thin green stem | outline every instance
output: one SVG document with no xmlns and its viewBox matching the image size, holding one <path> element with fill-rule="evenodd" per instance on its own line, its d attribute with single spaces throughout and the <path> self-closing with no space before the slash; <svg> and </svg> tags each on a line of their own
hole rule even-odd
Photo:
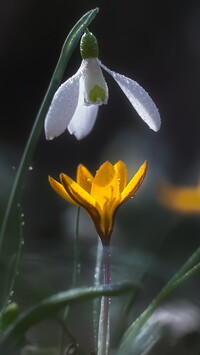
<svg viewBox="0 0 200 355">
<path fill-rule="evenodd" d="M 63 74 L 66 68 L 68 62 L 71 56 L 79 41 L 82 34 L 94 18 L 98 11 L 98 7 L 86 13 L 76 24 L 70 32 L 65 41 L 57 64 L 42 104 L 35 121 L 22 156 L 16 175 L 13 185 L 3 220 L 1 228 L 0 237 L 0 253 L 2 247 L 4 238 L 9 224 L 9 219 L 13 212 L 16 207 L 21 195 L 22 185 L 32 158 L 32 156 L 39 138 L 43 127 L 43 121 L 53 97 L 53 96 L 59 85 L 62 79 Z"/>
<path fill-rule="evenodd" d="M 75 230 L 74 249 L 74 262 L 73 269 L 72 284 L 71 289 L 75 288 L 77 285 L 77 280 L 79 271 L 80 273 L 79 266 L 79 230 L 80 210 L 80 206 L 78 206 L 77 209 L 76 219 L 75 226 Z M 64 330 L 62 327 L 61 331 L 60 342 L 60 355 L 63 354 L 64 350 Z M 67 328 L 66 324 L 67 318 L 69 311 L 69 306 L 66 306 L 65 310 L 64 308 L 64 313 L 62 319 L 62 324 L 65 324 L 65 330 L 69 328 Z M 73 337 L 73 343 L 77 349 L 78 345 L 77 342 L 74 336 Z M 68 330 L 68 334 L 70 334 L 72 335 L 70 331 Z"/>
<path fill-rule="evenodd" d="M 79 229 L 80 211 L 80 206 L 78 206 L 77 209 L 76 222 L 75 229 L 75 233 L 74 250 L 74 264 L 73 271 L 72 284 L 72 288 L 75 288 L 77 285 L 78 274 L 80 273 L 79 255 Z"/>
<path fill-rule="evenodd" d="M 129 328 L 124 335 L 121 342 L 120 351 L 128 346 L 129 342 L 132 341 L 137 334 L 138 332 L 147 320 L 164 299 L 173 291 L 184 282 L 187 280 L 195 273 L 200 269 L 200 263 L 198 263 L 189 270 L 183 274 L 180 273 L 185 269 L 184 266 L 178 271 L 178 273 L 173 276 L 167 284 L 154 299 L 146 309 L 135 321 Z M 192 258 L 190 258 L 185 264 L 190 265 L 189 260 Z M 179 278 L 177 276 L 178 274 L 182 274 Z"/>
<path fill-rule="evenodd" d="M 101 300 L 98 298 L 93 301 L 93 328 L 94 336 L 95 352 L 97 352 L 98 346 L 98 336 L 99 322 L 100 310 Z M 96 257 L 96 262 L 94 276 L 94 287 L 96 287 L 100 286 L 101 282 L 101 278 L 102 262 L 102 250 L 103 252 L 101 240 L 102 239 L 98 238 L 97 250 Z"/>
<path fill-rule="evenodd" d="M 103 296 L 101 302 L 101 306 L 99 322 L 98 343 L 98 350 L 97 355 L 107 355 L 109 350 L 110 336 L 110 298 L 108 297 Z M 110 267 L 110 247 L 108 246 L 103 246 L 103 262 L 104 280 L 104 284 L 106 285 L 110 284 L 111 280 Z"/>
</svg>

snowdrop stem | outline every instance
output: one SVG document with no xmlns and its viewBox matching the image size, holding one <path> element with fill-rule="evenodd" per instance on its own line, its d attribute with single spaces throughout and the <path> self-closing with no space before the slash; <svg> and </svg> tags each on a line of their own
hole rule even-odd
<svg viewBox="0 0 200 355">
<path fill-rule="evenodd" d="M 35 121 L 22 156 L 15 178 L 5 213 L 2 224 L 0 234 L 0 252 L 2 247 L 4 238 L 8 228 L 10 218 L 17 207 L 20 198 L 23 182 L 28 170 L 29 165 L 31 161 L 34 151 L 42 130 L 44 118 L 51 102 L 54 94 L 58 87 L 62 79 L 63 74 L 66 68 L 68 61 L 79 42 L 80 38 L 84 31 L 92 21 L 98 12 L 98 8 L 96 8 L 87 12 L 75 25 L 70 32 L 65 41 L 57 64 L 45 96 Z"/>
<path fill-rule="evenodd" d="M 110 299 L 111 298 L 103 296 L 101 302 L 100 314 L 99 321 L 98 344 L 98 350 L 97 355 L 106 355 L 108 354 L 110 338 Z M 111 280 L 110 271 L 110 247 L 108 246 L 103 246 L 103 262 L 104 280 L 104 284 L 110 284 Z"/>
</svg>

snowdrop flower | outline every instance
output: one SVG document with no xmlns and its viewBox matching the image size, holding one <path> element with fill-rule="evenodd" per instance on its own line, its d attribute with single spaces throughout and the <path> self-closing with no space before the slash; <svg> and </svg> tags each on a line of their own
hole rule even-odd
<svg viewBox="0 0 200 355">
<path fill-rule="evenodd" d="M 111 70 L 102 64 L 98 58 L 99 51 L 96 37 L 90 32 L 87 29 L 80 42 L 80 50 L 82 58 L 82 62 L 80 67 L 76 73 L 59 87 L 54 96 L 45 120 L 45 129 L 46 139 L 50 140 L 62 134 L 66 129 L 79 140 L 88 135 L 92 129 L 96 120 L 99 106 L 108 102 L 108 88 L 101 69 L 103 69 L 111 75 L 120 87 L 132 105 L 139 115 L 149 127 L 155 131 L 159 130 L 161 122 L 159 113 L 157 108 L 153 101 L 145 90 L 135 81 Z"/>
</svg>

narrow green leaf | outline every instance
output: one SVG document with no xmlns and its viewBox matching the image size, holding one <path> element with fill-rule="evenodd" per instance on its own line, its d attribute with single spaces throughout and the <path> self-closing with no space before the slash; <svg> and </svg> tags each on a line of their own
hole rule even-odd
<svg viewBox="0 0 200 355">
<path fill-rule="evenodd" d="M 183 274 L 182 275 L 182 271 L 186 269 L 183 265 L 181 268 L 170 280 L 163 288 L 158 294 L 144 311 L 131 325 L 126 331 L 122 339 L 120 347 L 119 353 L 120 355 L 122 350 L 125 355 L 126 353 L 133 343 L 133 341 L 137 335 L 141 328 L 153 313 L 158 306 L 166 299 L 169 294 L 186 281 L 198 271 L 200 270 L 200 263 L 198 263 L 189 270 Z M 177 275 L 181 276 L 178 279 Z M 188 264 L 188 261 L 185 263 Z"/>
<path fill-rule="evenodd" d="M 17 317 L 17 318 L 6 330 L 1 339 L 0 344 L 0 351 L 7 349 L 12 346 L 16 344 L 29 328 L 43 320 L 48 317 L 52 316 L 56 312 L 70 304 L 77 302 L 89 300 L 97 297 L 104 296 L 116 296 L 131 289 L 132 289 L 133 285 L 129 283 L 125 282 L 125 283 L 106 285 L 96 287 L 80 288 L 74 289 L 56 294 L 45 299 Z"/>
<path fill-rule="evenodd" d="M 9 304 L 9 302 L 14 291 L 15 282 L 19 272 L 19 270 L 21 259 L 22 250 L 23 242 L 23 219 L 22 215 L 21 210 L 22 209 L 18 208 L 18 215 L 19 213 L 18 220 L 19 230 L 16 228 L 15 236 L 18 242 L 18 246 L 16 255 L 14 258 L 14 267 L 11 273 L 11 278 L 9 278 L 8 283 L 8 289 L 5 298 L 5 300 L 0 311 L 0 325 L 4 316 L 4 312 Z M 7 266 L 7 261 L 5 261 L 5 262 Z M 19 232 L 19 236 L 18 235 Z"/>
</svg>

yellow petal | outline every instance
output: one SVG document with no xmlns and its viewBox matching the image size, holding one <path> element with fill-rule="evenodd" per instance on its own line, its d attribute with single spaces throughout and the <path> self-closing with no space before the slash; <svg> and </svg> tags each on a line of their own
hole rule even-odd
<svg viewBox="0 0 200 355">
<path fill-rule="evenodd" d="M 146 174 L 147 168 L 147 164 L 146 160 L 143 164 L 131 180 L 122 192 L 121 195 L 121 200 L 120 204 L 121 204 L 131 197 L 137 190 L 141 184 Z"/>
<path fill-rule="evenodd" d="M 96 202 L 94 198 L 86 191 L 72 179 L 68 176 L 64 174 L 62 174 L 60 175 L 61 181 L 65 189 L 74 201 L 76 201 L 76 203 L 86 208 L 86 209 L 89 208 L 93 207 L 96 208 Z"/>
<path fill-rule="evenodd" d="M 113 166 L 109 161 L 105 161 L 107 162 L 103 163 L 97 171 L 94 178 L 93 182 L 101 188 L 106 186 L 110 184 L 112 180 L 115 175 L 115 171 Z"/>
<path fill-rule="evenodd" d="M 66 191 L 62 184 L 53 179 L 50 175 L 48 178 L 48 179 L 51 186 L 61 197 L 65 199 L 69 202 L 75 204 L 77 203 L 70 197 L 70 196 Z"/>
<path fill-rule="evenodd" d="M 104 205 L 113 200 L 117 198 L 119 198 L 119 184 L 118 177 L 113 166 L 110 162 L 107 161 L 99 168 L 93 180 L 92 185 L 91 194 L 93 197 L 98 203 L 101 208 L 101 211 L 104 207 Z"/>
<path fill-rule="evenodd" d="M 77 169 L 77 183 L 85 190 L 89 193 L 91 192 L 91 189 L 93 178 L 92 174 L 89 171 L 84 165 L 80 164 L 79 165 Z"/>
<path fill-rule="evenodd" d="M 72 199 L 76 201 L 76 203 L 86 209 L 86 210 L 90 215 L 98 231 L 98 227 L 100 223 L 100 215 L 98 210 L 100 209 L 94 198 L 86 191 L 73 180 L 65 174 L 61 174 L 61 180 L 64 187 L 71 197 Z"/>
<path fill-rule="evenodd" d="M 123 191 L 126 185 L 127 181 L 127 172 L 125 164 L 121 161 L 118 161 L 114 166 L 114 168 L 117 174 L 119 182 L 119 187 L 120 193 Z"/>
<path fill-rule="evenodd" d="M 200 213 L 200 186 L 194 187 L 185 187 L 181 188 L 175 187 L 168 185 L 164 185 L 159 187 L 159 200 L 168 207 L 175 210 L 179 212 L 188 213 Z"/>
</svg>

